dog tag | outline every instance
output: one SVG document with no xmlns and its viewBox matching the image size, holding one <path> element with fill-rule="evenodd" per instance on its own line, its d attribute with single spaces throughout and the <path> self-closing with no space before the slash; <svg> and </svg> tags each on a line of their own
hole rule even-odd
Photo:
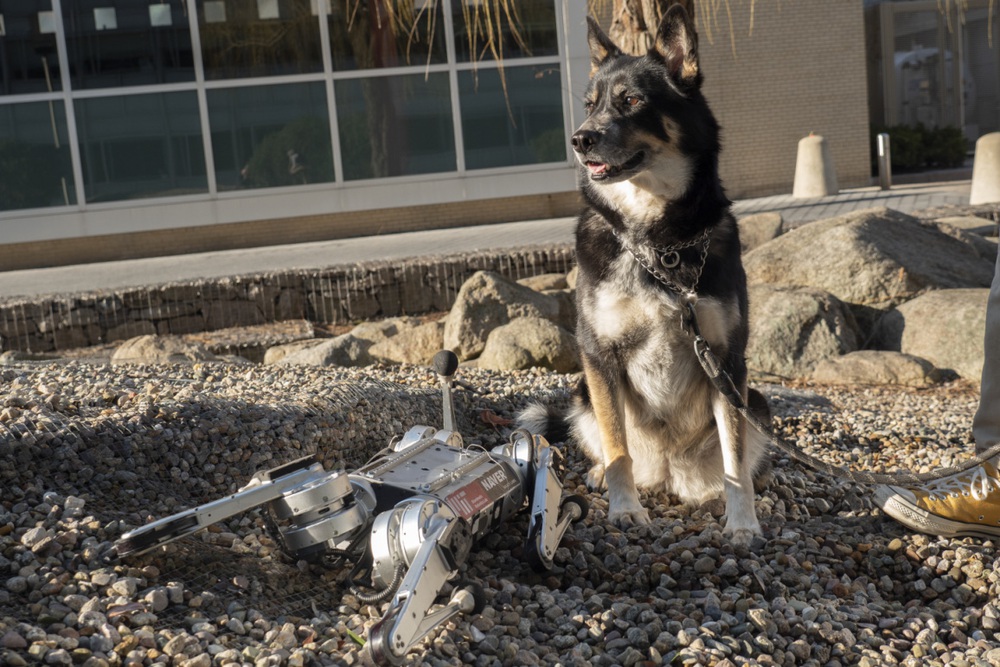
<svg viewBox="0 0 1000 667">
<path fill-rule="evenodd" d="M 674 269 L 680 264 L 680 254 L 676 251 L 671 251 L 661 255 L 659 259 L 661 265 L 667 269 Z"/>
</svg>

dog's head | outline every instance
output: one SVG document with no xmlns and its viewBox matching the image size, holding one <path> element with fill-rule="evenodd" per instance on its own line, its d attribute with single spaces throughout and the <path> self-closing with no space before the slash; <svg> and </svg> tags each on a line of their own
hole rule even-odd
<svg viewBox="0 0 1000 667">
<path fill-rule="evenodd" d="M 588 35 L 593 71 L 584 101 L 587 118 L 571 137 L 571 143 L 581 169 L 581 179 L 585 187 L 609 197 L 613 190 L 601 187 L 628 181 L 662 200 L 676 199 L 686 191 L 700 161 L 708 157 L 714 165 L 718 149 L 718 127 L 701 93 L 702 74 L 699 67 L 696 34 L 687 13 L 676 4 L 664 16 L 652 45 L 643 57 L 625 55 L 592 19 L 588 18 Z"/>
</svg>

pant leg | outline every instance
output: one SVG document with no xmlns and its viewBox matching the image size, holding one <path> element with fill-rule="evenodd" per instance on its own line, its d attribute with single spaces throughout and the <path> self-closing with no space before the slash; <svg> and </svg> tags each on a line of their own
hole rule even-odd
<svg viewBox="0 0 1000 667">
<path fill-rule="evenodd" d="M 985 451 L 1000 441 L 1000 253 L 998 253 L 995 272 L 988 299 L 986 315 L 986 327 L 984 339 L 984 366 L 982 374 L 980 402 L 973 423 L 973 432 L 977 452 Z"/>
</svg>

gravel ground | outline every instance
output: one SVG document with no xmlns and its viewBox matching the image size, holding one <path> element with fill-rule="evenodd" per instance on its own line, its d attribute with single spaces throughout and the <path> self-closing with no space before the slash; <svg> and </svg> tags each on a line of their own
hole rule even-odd
<svg viewBox="0 0 1000 667">
<path fill-rule="evenodd" d="M 255 472 L 313 452 L 329 467 L 356 467 L 414 423 L 439 424 L 439 398 L 429 369 L 406 367 L 344 370 L 211 364 L 124 367 L 64 362 L 0 366 L 0 662 L 7 664 L 89 665 L 354 665 L 360 660 L 357 641 L 382 614 L 345 591 L 346 570 L 292 562 L 281 554 L 255 510 L 150 554 L 114 564 L 103 559 L 114 540 L 132 527 L 234 491 Z M 1000 571 L 993 542 L 937 539 L 910 533 L 872 507 L 868 489 L 812 473 L 775 456 L 775 479 L 756 501 L 765 535 L 748 549 L 731 547 L 721 536 L 721 501 L 690 509 L 667 497 L 646 495 L 654 523 L 622 532 L 606 524 L 606 498 L 583 487 L 587 464 L 573 446 L 565 445 L 559 473 L 568 491 L 590 499 L 591 514 L 566 535 L 551 573 L 536 575 L 521 558 L 527 518 L 519 515 L 475 547 L 460 575 L 484 586 L 487 606 L 481 615 L 456 619 L 431 634 L 411 655 L 414 664 L 537 665 L 781 664 L 786 665 L 1000 665 Z M 833 462 L 877 470 L 926 470 L 953 464 L 972 451 L 970 426 L 977 399 L 974 385 L 953 383 L 927 390 L 758 385 L 771 401 L 775 428 L 798 445 Z M 484 409 L 508 417 L 532 399 L 565 401 L 574 378 L 546 372 L 489 372 L 463 368 L 458 376 L 480 391 L 457 391 L 460 428 L 467 442 L 498 445 L 506 436 L 482 418 Z"/>
</svg>

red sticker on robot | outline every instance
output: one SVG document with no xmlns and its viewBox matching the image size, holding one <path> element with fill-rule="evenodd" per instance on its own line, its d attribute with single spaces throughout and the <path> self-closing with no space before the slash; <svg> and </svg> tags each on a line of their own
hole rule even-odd
<svg viewBox="0 0 1000 667">
<path fill-rule="evenodd" d="M 481 511 L 504 496 L 517 483 L 507 473 L 503 466 L 497 465 L 477 479 L 451 494 L 446 499 L 446 503 L 465 519 L 470 520 Z"/>
</svg>

